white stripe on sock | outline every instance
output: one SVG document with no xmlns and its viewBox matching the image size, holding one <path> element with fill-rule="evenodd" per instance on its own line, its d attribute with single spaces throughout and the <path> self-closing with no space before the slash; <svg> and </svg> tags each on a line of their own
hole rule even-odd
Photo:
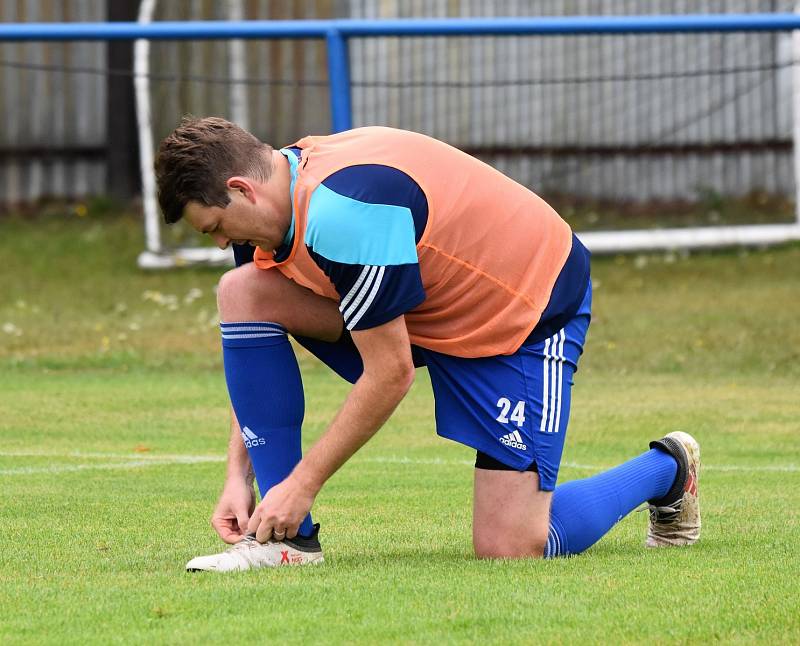
<svg viewBox="0 0 800 646">
<path fill-rule="evenodd" d="M 560 540 L 560 538 L 557 531 L 553 527 L 553 534 L 555 539 L 556 547 L 556 555 L 561 555 L 562 550 Z"/>
<path fill-rule="evenodd" d="M 226 325 L 222 324 L 221 329 L 222 333 L 239 332 L 264 332 L 281 333 L 285 334 L 285 328 L 276 324 L 277 325 Z"/>
<path fill-rule="evenodd" d="M 551 524 L 548 531 L 548 556 L 553 557 L 558 556 L 557 540 L 554 529 Z"/>
<path fill-rule="evenodd" d="M 226 334 L 224 332 L 221 336 L 222 339 L 236 339 L 259 338 L 264 338 L 280 336 L 286 337 L 286 334 L 282 332 L 280 333 L 274 332 L 272 333 L 259 333 L 237 334 Z"/>
</svg>

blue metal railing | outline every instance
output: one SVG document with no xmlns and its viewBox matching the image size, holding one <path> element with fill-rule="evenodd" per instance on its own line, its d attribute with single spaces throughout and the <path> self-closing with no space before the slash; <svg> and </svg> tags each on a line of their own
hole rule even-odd
<svg viewBox="0 0 800 646">
<path fill-rule="evenodd" d="M 129 23 L 38 23 L 0 24 L 0 41 L 119 40 L 146 38 L 151 40 L 321 38 L 327 41 L 332 127 L 334 132 L 352 128 L 349 61 L 347 41 L 352 37 L 401 36 L 516 35 L 623 34 L 702 32 L 784 31 L 800 29 L 800 15 L 786 13 L 764 14 L 655 15 L 647 16 L 597 16 L 538 18 L 336 20 L 264 21 L 231 22 L 227 21 L 156 22 L 147 24 Z"/>
</svg>

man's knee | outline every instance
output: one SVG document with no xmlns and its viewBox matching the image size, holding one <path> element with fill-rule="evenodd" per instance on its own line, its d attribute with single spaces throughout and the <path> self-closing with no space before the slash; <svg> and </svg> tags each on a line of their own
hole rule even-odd
<svg viewBox="0 0 800 646">
<path fill-rule="evenodd" d="M 223 321 L 250 320 L 262 320 L 267 317 L 271 294 L 275 291 L 276 281 L 283 276 L 275 276 L 277 272 L 260 270 L 251 264 L 247 264 L 228 271 L 220 279 L 217 291 L 217 299 L 220 316 Z"/>
<path fill-rule="evenodd" d="M 552 493 L 539 490 L 538 473 L 479 468 L 475 468 L 475 489 L 473 519 L 473 544 L 477 558 L 534 558 L 542 556 L 547 538 L 549 526 L 549 511 Z"/>
<path fill-rule="evenodd" d="M 486 534 L 476 534 L 473 541 L 475 554 L 478 559 L 500 559 L 541 558 L 544 554 L 546 539 L 542 540 L 528 537 L 501 536 Z"/>
<path fill-rule="evenodd" d="M 343 321 L 336 301 L 320 296 L 289 279 L 276 269 L 262 270 L 250 263 L 228 272 L 222 276 L 218 286 L 218 307 L 221 320 L 226 322 L 245 321 L 266 321 L 281 324 L 291 333 L 327 341 L 335 341 L 341 336 Z"/>
</svg>

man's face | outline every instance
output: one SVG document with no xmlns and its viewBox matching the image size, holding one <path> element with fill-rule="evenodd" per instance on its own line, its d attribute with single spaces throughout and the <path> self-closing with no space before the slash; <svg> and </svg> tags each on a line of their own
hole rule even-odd
<svg viewBox="0 0 800 646">
<path fill-rule="evenodd" d="M 256 203 L 238 190 L 230 191 L 231 202 L 225 207 L 207 206 L 195 201 L 190 201 L 184 208 L 184 219 L 198 232 L 208 234 L 220 248 L 227 248 L 231 243 L 258 246 L 270 251 L 280 244 L 281 240 L 276 240 L 275 225 L 269 222 L 269 213 L 259 208 Z"/>
</svg>

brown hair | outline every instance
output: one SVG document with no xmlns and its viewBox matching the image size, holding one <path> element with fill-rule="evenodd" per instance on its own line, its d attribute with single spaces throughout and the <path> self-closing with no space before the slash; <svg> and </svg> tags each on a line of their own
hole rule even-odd
<svg viewBox="0 0 800 646">
<path fill-rule="evenodd" d="M 233 176 L 240 175 L 266 182 L 272 173 L 272 147 L 259 141 L 255 136 L 233 123 L 218 117 L 197 118 L 190 115 L 184 117 L 177 128 L 161 142 L 155 163 L 159 202 L 166 223 L 171 224 L 181 219 L 184 208 L 189 201 L 197 201 L 204 205 L 225 207 L 230 202 L 226 181 Z"/>
</svg>

